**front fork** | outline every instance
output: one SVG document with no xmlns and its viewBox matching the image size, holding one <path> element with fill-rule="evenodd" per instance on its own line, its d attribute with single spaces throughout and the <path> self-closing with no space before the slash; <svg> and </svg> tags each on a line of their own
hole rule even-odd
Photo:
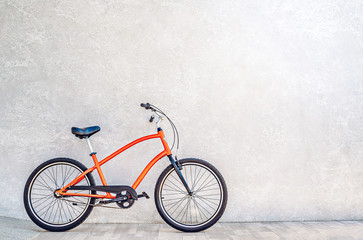
<svg viewBox="0 0 363 240">
<path fill-rule="evenodd" d="M 193 193 L 190 189 L 180 170 L 182 168 L 179 168 L 179 161 L 178 164 L 176 163 L 171 154 L 169 155 L 168 156 L 168 157 L 176 172 L 180 179 L 187 191 L 190 197 L 191 196 L 193 195 Z"/>
</svg>

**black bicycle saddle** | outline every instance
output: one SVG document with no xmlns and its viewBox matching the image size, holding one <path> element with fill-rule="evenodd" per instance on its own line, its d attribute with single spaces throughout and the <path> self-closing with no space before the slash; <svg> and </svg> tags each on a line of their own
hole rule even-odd
<svg viewBox="0 0 363 240">
<path fill-rule="evenodd" d="M 74 135 L 75 133 L 75 136 L 81 139 L 92 136 L 94 134 L 101 130 L 99 126 L 90 126 L 92 127 L 82 128 L 72 127 L 72 129 L 71 130 Z"/>
</svg>

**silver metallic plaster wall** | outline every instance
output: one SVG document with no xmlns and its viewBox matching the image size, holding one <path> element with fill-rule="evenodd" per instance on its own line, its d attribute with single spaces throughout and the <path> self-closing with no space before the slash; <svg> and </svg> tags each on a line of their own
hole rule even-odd
<svg viewBox="0 0 363 240">
<path fill-rule="evenodd" d="M 26 179 L 34 168 L 47 159 L 60 156 L 74 158 L 88 166 L 92 166 L 86 143 L 74 137 L 69 131 L 72 126 L 100 125 L 102 130 L 91 138 L 100 160 L 133 139 L 155 132 L 154 126 L 148 123 L 149 113 L 139 107 L 139 103 L 149 101 L 166 111 L 175 122 L 181 134 L 180 157 L 198 157 L 208 160 L 222 172 L 227 182 L 230 196 L 228 206 L 222 221 L 354 219 L 363 219 L 363 4 L 361 0 L 343 1 L 253 1 L 56 1 L 0 0 L 0 190 L 0 215 L 22 218 L 27 218 L 22 202 L 22 192 Z M 161 149 L 159 142 L 151 141 L 128 151 L 103 167 L 109 184 L 132 184 L 148 161 Z M 130 210 L 95 209 L 88 221 L 93 222 L 161 222 L 152 200 L 140 199 Z M 168 163 L 164 158 L 150 172 L 138 189 L 153 195 L 154 185 L 159 174 Z M 164 126 L 169 142 L 172 136 L 169 126 Z"/>
</svg>

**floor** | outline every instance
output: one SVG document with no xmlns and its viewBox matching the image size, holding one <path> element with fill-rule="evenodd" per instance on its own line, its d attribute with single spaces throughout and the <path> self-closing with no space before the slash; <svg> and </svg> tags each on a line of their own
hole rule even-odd
<svg viewBox="0 0 363 240">
<path fill-rule="evenodd" d="M 205 231 L 197 233 L 184 233 L 173 229 L 165 224 L 83 224 L 76 228 L 70 231 L 57 233 L 44 231 L 30 221 L 21 220 L 3 217 L 0 217 L 0 239 L 61 240 L 70 239 L 82 240 L 105 239 L 126 239 L 130 240 L 137 239 L 180 240 L 194 240 L 231 239 L 235 240 L 254 239 L 283 239 L 292 240 L 296 239 L 321 240 L 325 239 L 334 240 L 348 239 L 363 240 L 363 221 L 332 221 L 310 222 L 265 222 L 243 223 L 218 223 L 209 229 Z"/>
</svg>

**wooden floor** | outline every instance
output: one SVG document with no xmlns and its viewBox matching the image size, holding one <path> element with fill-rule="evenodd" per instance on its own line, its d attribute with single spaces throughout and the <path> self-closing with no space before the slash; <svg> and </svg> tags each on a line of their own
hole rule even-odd
<svg viewBox="0 0 363 240">
<path fill-rule="evenodd" d="M 82 224 L 76 228 L 70 231 L 57 233 L 44 231 L 31 222 L 12 218 L 0 217 L 0 239 L 21 239 L 44 240 L 88 240 L 99 239 L 108 240 L 125 239 L 130 240 L 137 239 L 154 240 L 152 239 L 165 240 L 212 240 L 231 239 L 235 240 L 254 239 L 281 239 L 292 240 L 296 239 L 319 240 L 344 240 L 346 239 L 363 240 L 363 221 L 334 221 L 312 222 L 272 222 L 240 223 L 218 223 L 209 229 L 205 231 L 197 233 L 185 233 L 177 231 L 165 224 Z"/>
</svg>

